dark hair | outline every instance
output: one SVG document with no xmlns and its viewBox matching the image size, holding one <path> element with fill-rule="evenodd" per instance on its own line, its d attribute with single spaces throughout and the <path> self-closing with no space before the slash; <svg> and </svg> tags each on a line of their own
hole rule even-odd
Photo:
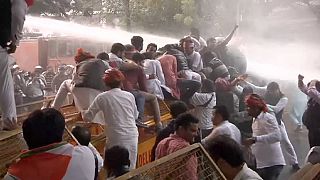
<svg viewBox="0 0 320 180">
<path fill-rule="evenodd" d="M 30 150 L 31 149 L 32 149 L 48 145 L 53 143 L 57 143 L 62 141 L 65 125 L 65 120 L 62 114 L 58 111 L 52 108 L 46 108 L 48 109 L 40 110 L 36 110 L 31 113 L 23 123 L 22 128 L 23 132 L 23 136 Z"/>
<path fill-rule="evenodd" d="M 143 46 L 143 38 L 140 36 L 133 36 L 131 39 L 131 43 L 137 50 L 140 46 L 141 49 Z"/>
<path fill-rule="evenodd" d="M 233 167 L 237 167 L 241 166 L 245 162 L 242 150 L 239 144 L 234 140 L 228 136 L 224 135 L 220 135 L 211 140 L 207 146 L 207 150 L 210 156 L 216 161 L 220 159 L 220 158 L 224 160 Z"/>
<path fill-rule="evenodd" d="M 143 52 L 145 53 L 141 53 L 144 55 L 145 59 L 154 59 L 154 53 L 150 52 Z"/>
<path fill-rule="evenodd" d="M 150 43 L 147 45 L 147 49 L 149 49 L 149 47 L 155 47 L 157 51 L 157 49 L 158 49 L 156 44 L 154 43 Z"/>
<path fill-rule="evenodd" d="M 130 44 L 126 44 L 125 47 L 125 51 L 134 51 L 135 49 L 135 47 L 134 46 Z"/>
<path fill-rule="evenodd" d="M 279 84 L 276 82 L 270 82 L 267 86 L 267 90 L 280 90 Z"/>
<path fill-rule="evenodd" d="M 120 172 L 124 165 L 125 166 L 130 166 L 129 153 L 129 151 L 125 148 L 121 146 L 114 146 L 106 150 L 105 153 L 104 166 L 109 169 L 115 172 L 116 176 L 120 176 L 123 174 L 117 174 L 116 172 Z"/>
<path fill-rule="evenodd" d="M 111 53 L 116 54 L 119 52 L 125 51 L 125 46 L 123 44 L 119 43 L 114 43 L 111 48 Z"/>
<path fill-rule="evenodd" d="M 181 125 L 183 128 L 187 128 L 188 127 L 193 123 L 199 123 L 199 121 L 196 117 L 189 113 L 183 113 L 179 115 L 178 116 L 175 120 L 174 122 L 175 124 L 174 123 L 175 130 L 179 130 L 178 129 Z"/>
<path fill-rule="evenodd" d="M 253 88 L 250 86 L 244 86 L 242 91 L 242 95 L 246 94 L 246 95 L 254 93 L 253 92 Z"/>
<path fill-rule="evenodd" d="M 98 54 L 97 57 L 98 59 L 105 60 L 109 60 L 109 56 L 106 52 L 102 52 Z"/>
<path fill-rule="evenodd" d="M 215 91 L 215 89 L 213 81 L 209 79 L 203 79 L 202 82 L 202 92 L 211 93 Z"/>
<path fill-rule="evenodd" d="M 72 133 L 73 135 L 77 140 L 80 144 L 80 145 L 87 146 L 88 146 L 91 140 L 91 133 L 88 128 L 77 126 L 76 126 L 72 129 Z"/>
<path fill-rule="evenodd" d="M 172 118 L 176 118 L 179 115 L 186 112 L 188 109 L 188 108 L 185 102 L 181 101 L 175 101 L 173 102 L 169 105 L 170 113 L 172 117 Z"/>
<path fill-rule="evenodd" d="M 229 114 L 227 107 L 223 105 L 219 105 L 214 107 L 215 111 L 215 114 L 218 114 L 222 116 L 223 120 L 228 120 L 230 115 Z"/>
<path fill-rule="evenodd" d="M 132 60 L 135 62 L 139 62 L 144 60 L 145 58 L 146 57 L 142 54 L 137 52 L 138 53 L 134 53 L 132 56 Z"/>
</svg>

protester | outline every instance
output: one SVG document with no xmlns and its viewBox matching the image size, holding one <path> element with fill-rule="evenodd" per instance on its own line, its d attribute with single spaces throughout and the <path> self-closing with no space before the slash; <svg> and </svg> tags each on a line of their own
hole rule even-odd
<svg viewBox="0 0 320 180">
<path fill-rule="evenodd" d="M 157 131 L 161 129 L 162 128 L 162 124 L 160 120 L 160 110 L 158 101 L 156 96 L 153 94 L 148 93 L 147 87 L 146 84 L 146 76 L 142 67 L 141 68 L 141 63 L 144 59 L 143 55 L 139 53 L 135 53 L 132 58 L 132 59 L 136 64 L 140 64 L 140 66 L 137 66 L 132 69 L 130 69 L 123 71 L 125 78 L 124 82 L 123 83 L 123 89 L 133 94 L 135 98 L 137 105 L 138 110 L 139 112 L 139 116 L 137 120 L 137 124 L 142 127 L 148 127 L 143 123 L 144 119 L 144 110 L 145 102 L 148 102 L 152 106 L 156 128 Z"/>
<path fill-rule="evenodd" d="M 212 131 L 213 129 L 212 116 L 212 112 L 215 105 L 216 107 L 216 98 L 214 90 L 214 85 L 212 81 L 208 79 L 204 79 L 202 82 L 201 92 L 197 92 L 192 96 L 190 100 L 190 104 L 194 106 L 194 110 L 193 108 L 192 114 L 200 120 L 199 126 L 200 130 L 200 138 L 202 139 L 209 135 Z"/>
<path fill-rule="evenodd" d="M 320 82 L 317 80 L 313 80 L 306 86 L 303 81 L 304 77 L 305 76 L 299 75 L 298 78 L 298 86 L 302 92 L 306 94 L 309 98 L 307 108 L 302 117 L 304 125 L 307 127 L 308 131 L 308 137 L 310 148 L 314 146 L 320 146 L 320 140 L 319 136 L 320 130 L 320 122 L 319 124 L 320 112 L 319 110 L 320 106 Z"/>
<path fill-rule="evenodd" d="M 123 62 L 123 59 L 122 58 L 124 57 L 125 47 L 123 44 L 119 43 L 114 43 L 111 48 L 111 52 L 109 54 L 109 63 L 110 67 L 114 68 L 118 68 L 119 69 Z"/>
<path fill-rule="evenodd" d="M 45 79 L 46 85 L 44 89 L 44 96 L 50 96 L 54 94 L 53 92 L 54 90 L 52 87 L 52 83 L 55 76 L 55 74 L 54 70 L 52 66 L 48 66 L 46 71 L 41 74 L 43 75 Z"/>
<path fill-rule="evenodd" d="M 21 68 L 17 65 L 14 65 L 12 68 L 11 72 L 13 77 L 14 87 L 14 91 L 15 101 L 16 105 L 20 105 L 23 104 L 23 98 L 27 97 L 26 96 L 24 92 L 26 91 L 26 85 L 27 85 L 26 81 L 24 77 L 24 71 L 20 69 Z"/>
<path fill-rule="evenodd" d="M 218 106 L 214 107 L 214 114 L 212 120 L 214 126 L 215 124 L 215 127 L 211 133 L 205 138 L 202 141 L 202 145 L 203 143 L 206 148 L 214 138 L 220 135 L 225 135 L 231 138 L 236 141 L 240 146 L 241 142 L 241 134 L 239 129 L 233 124 L 228 121 L 230 115 L 229 114 L 226 107 L 224 106 Z"/>
<path fill-rule="evenodd" d="M 145 52 L 147 53 L 143 53 L 143 54 L 145 58 L 143 61 L 140 61 L 139 65 L 142 66 L 146 75 L 147 80 L 146 82 L 146 86 L 149 93 L 156 95 L 159 99 L 163 100 L 164 98 L 164 92 L 169 93 L 170 91 L 170 89 L 166 86 L 165 81 L 164 73 L 163 73 L 161 65 L 159 61 L 158 60 L 154 60 L 154 54 L 156 53 L 149 52 Z"/>
<path fill-rule="evenodd" d="M 129 172 L 130 170 L 130 166 L 129 151 L 125 148 L 121 146 L 113 146 L 112 148 L 106 149 L 105 154 L 104 166 L 107 172 L 107 179 L 112 179 L 120 176 Z"/>
<path fill-rule="evenodd" d="M 202 59 L 200 54 L 194 50 L 194 43 L 190 40 L 185 40 L 183 43 L 184 52 L 186 56 L 188 63 L 189 68 L 193 71 L 196 72 L 200 72 L 203 68 L 203 64 Z"/>
<path fill-rule="evenodd" d="M 183 114 L 181 114 L 176 118 L 175 123 L 175 133 L 170 135 L 170 137 L 163 139 L 158 145 L 156 149 L 156 156 L 155 154 L 156 159 L 159 159 L 165 156 L 184 148 L 188 146 L 193 143 L 198 131 L 198 126 L 199 120 L 192 115 L 187 113 Z M 179 178 L 181 179 L 198 179 L 197 174 L 197 160 L 196 158 L 193 154 L 188 161 L 187 159 L 185 166 L 184 164 L 184 168 L 180 170 L 183 171 L 183 177 Z"/>
<path fill-rule="evenodd" d="M 166 54 L 164 54 L 158 58 L 159 63 L 160 62 L 163 72 L 165 80 L 165 84 L 169 89 L 170 87 L 170 95 L 164 93 L 164 97 L 167 98 L 171 98 L 180 99 L 180 91 L 178 87 L 177 86 L 178 73 L 177 72 L 177 62 L 176 58 L 172 55 Z"/>
<path fill-rule="evenodd" d="M 147 45 L 146 53 L 147 52 L 156 53 L 158 48 L 157 49 L 157 45 L 155 43 L 151 43 Z"/>
<path fill-rule="evenodd" d="M 73 75 L 73 79 L 65 80 L 61 85 L 58 91 L 52 104 L 52 107 L 56 109 L 60 109 L 64 102 L 68 94 L 71 93 L 74 101 L 75 106 L 79 111 L 87 109 L 91 104 L 98 94 L 106 90 L 107 88 L 102 78 L 106 69 L 105 64 L 99 59 L 94 59 L 93 60 L 94 56 L 80 48 L 77 52 L 75 57 L 75 61 L 77 65 Z M 93 121 L 97 123 L 104 124 L 104 120 L 103 113 L 99 113 Z"/>
<path fill-rule="evenodd" d="M 200 32 L 199 29 L 193 27 L 193 28 L 190 29 L 190 35 L 192 38 L 193 43 L 194 42 L 195 46 L 194 50 L 198 52 L 200 51 L 204 48 L 207 47 L 207 44 L 205 40 L 200 36 Z M 198 43 L 196 42 L 197 40 L 198 42 Z"/>
<path fill-rule="evenodd" d="M 262 178 L 255 172 L 249 168 L 247 166 L 244 159 L 243 153 L 240 146 L 238 142 L 237 142 L 232 138 L 228 136 L 223 135 L 219 135 L 212 139 L 212 141 L 208 143 L 207 150 L 209 154 L 215 162 L 224 175 L 228 180 L 262 180 Z"/>
<path fill-rule="evenodd" d="M 31 81 L 27 83 L 25 94 L 26 94 L 25 102 L 29 103 L 30 102 L 39 101 L 43 99 L 44 97 L 44 91 L 46 84 L 45 79 L 41 74 L 41 66 L 36 66 L 34 72 L 31 76 L 32 76 L 32 80 Z"/>
<path fill-rule="evenodd" d="M 174 101 L 169 105 L 170 113 L 172 119 L 168 125 L 157 134 L 154 146 L 153 147 L 151 153 L 151 159 L 152 161 L 155 160 L 155 151 L 157 147 L 158 144 L 164 139 L 170 136 L 170 134 L 174 134 L 175 128 L 174 129 L 175 119 L 181 114 L 187 112 L 188 108 L 186 104 L 184 102 L 180 101 Z"/>
<path fill-rule="evenodd" d="M 232 121 L 239 129 L 243 138 L 247 138 L 252 137 L 252 117 L 248 115 L 248 113 L 246 110 L 245 98 L 249 95 L 253 93 L 253 91 L 252 87 L 248 86 L 244 86 L 240 91 L 237 87 L 239 86 L 235 86 L 234 88 L 234 92 L 239 98 L 239 112 L 237 112 L 233 113 L 232 118 L 231 116 Z"/>
<path fill-rule="evenodd" d="M 208 79 L 213 80 L 211 81 L 216 81 L 217 78 L 224 78 L 228 80 L 230 79 L 230 74 L 227 67 L 226 66 L 222 61 L 218 59 L 216 54 L 213 52 L 206 52 L 206 53 L 202 55 L 204 69 L 202 71 Z"/>
<path fill-rule="evenodd" d="M 246 103 L 248 114 L 254 118 L 252 126 L 253 133 L 253 137 L 247 139 L 243 141 L 243 144 L 247 146 L 252 146 L 252 152 L 255 156 L 257 165 L 257 171 L 260 176 L 265 180 L 272 180 L 277 179 L 285 164 L 284 156 L 283 156 L 280 144 L 281 135 L 278 123 L 276 117 L 269 113 L 268 112 L 268 108 L 263 99 L 259 95 L 255 94 L 251 94 L 246 98 Z"/>
<path fill-rule="evenodd" d="M 73 127 L 71 132 L 76 139 L 79 143 L 80 145 L 89 147 L 90 149 L 93 153 L 95 157 L 95 167 L 96 175 L 98 175 L 98 171 L 99 173 L 102 168 L 104 163 L 103 160 L 103 159 L 95 147 L 90 143 L 91 139 L 91 133 L 89 129 L 84 127 L 76 126 L 74 127 Z M 97 178 L 98 177 L 94 178 L 97 179 Z"/>
<path fill-rule="evenodd" d="M 299 168 L 297 157 L 297 156 L 293 147 L 288 137 L 288 136 L 285 125 L 282 119 L 284 109 L 286 106 L 288 102 L 288 98 L 281 92 L 279 84 L 275 82 L 272 82 L 268 83 L 267 87 L 258 87 L 250 83 L 246 83 L 249 85 L 253 88 L 253 91 L 257 93 L 259 95 L 263 96 L 268 107 L 268 111 L 275 114 L 280 129 L 281 137 L 281 143 L 280 143 L 282 148 L 284 157 L 285 157 L 288 162 L 289 166 L 290 164 L 294 170 L 298 170 Z"/>
<path fill-rule="evenodd" d="M 121 90 L 122 83 L 125 79 L 124 75 L 119 70 L 115 69 L 111 69 L 106 71 L 104 79 L 106 85 L 111 88 L 110 90 L 102 93 L 97 96 L 87 110 L 81 111 L 83 119 L 86 121 L 92 121 L 98 112 L 101 111 L 105 118 L 105 130 L 107 139 L 106 146 L 107 149 L 117 145 L 122 146 L 129 150 L 130 156 L 130 168 L 134 169 L 136 165 L 138 145 L 138 129 L 134 121 L 138 118 L 138 112 L 135 101 L 134 97 L 131 93 Z"/>
<path fill-rule="evenodd" d="M 2 112 L 0 123 L 0 130 L 11 130 L 17 128 L 17 117 L 15 101 L 14 96 L 14 92 L 13 81 L 9 66 L 9 54 L 13 53 L 15 52 L 20 40 L 22 39 L 22 33 L 25 17 L 28 7 L 32 5 L 34 1 L 16 0 L 14 1 L 2 1 L 0 7 L 0 71 L 0 85 L 1 83 L 0 92 L 0 108 Z"/>
<path fill-rule="evenodd" d="M 109 62 L 108 64 L 109 60 L 109 56 L 106 52 L 102 52 L 97 55 L 97 59 L 101 59 L 104 63 L 106 67 L 106 69 L 109 69 L 110 67 Z"/>
<path fill-rule="evenodd" d="M 94 155 L 88 147 L 79 145 L 80 146 L 74 146 L 66 142 L 62 142 L 65 125 L 65 120 L 62 114 L 58 111 L 54 109 L 46 109 L 42 110 L 37 110 L 31 113 L 25 121 L 24 121 L 22 126 L 23 136 L 28 146 L 29 150 L 22 153 L 19 160 L 10 166 L 7 175 L 3 178 L 7 180 L 22 179 L 63 179 L 70 180 L 79 179 L 92 180 L 95 176 L 95 164 Z"/>
<path fill-rule="evenodd" d="M 65 65 L 60 65 L 58 68 L 57 74 L 54 76 L 51 84 L 51 87 L 54 92 L 57 92 L 62 83 L 66 80 L 70 78 L 69 77 L 66 73 L 66 69 Z"/>
<path fill-rule="evenodd" d="M 138 52 L 140 52 L 143 48 L 143 38 L 140 36 L 133 36 L 131 39 L 131 44 L 135 47 L 135 51 Z"/>
<path fill-rule="evenodd" d="M 218 38 L 210 38 L 207 40 L 208 50 L 217 54 L 218 59 L 219 59 L 228 67 L 233 65 L 229 60 L 227 57 L 227 47 L 226 47 L 231 40 L 234 34 L 238 27 L 238 25 L 235 25 L 235 26 L 229 35 L 221 41 L 218 40 Z"/>
</svg>

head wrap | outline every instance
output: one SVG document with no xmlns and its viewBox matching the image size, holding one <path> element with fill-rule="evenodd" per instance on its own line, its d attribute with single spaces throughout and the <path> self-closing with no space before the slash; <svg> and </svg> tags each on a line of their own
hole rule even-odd
<svg viewBox="0 0 320 180">
<path fill-rule="evenodd" d="M 34 1 L 35 0 L 25 0 L 28 7 L 33 5 Z"/>
<path fill-rule="evenodd" d="M 118 82 L 120 82 L 124 80 L 125 78 L 123 74 L 120 70 L 113 68 L 111 69 L 109 69 L 105 71 L 104 80 L 106 84 L 106 85 L 111 84 Z"/>
<path fill-rule="evenodd" d="M 259 95 L 255 94 L 251 94 L 247 96 L 245 100 L 246 105 L 249 107 L 256 107 L 261 108 L 263 112 L 267 112 L 268 110 L 267 106 L 265 102 Z"/>
<path fill-rule="evenodd" d="M 78 48 L 80 49 L 77 49 L 77 53 L 75 57 L 74 56 L 74 61 L 75 59 L 76 63 L 79 63 L 85 60 L 90 59 L 95 57 L 88 52 L 85 52 L 82 48 Z"/>
</svg>

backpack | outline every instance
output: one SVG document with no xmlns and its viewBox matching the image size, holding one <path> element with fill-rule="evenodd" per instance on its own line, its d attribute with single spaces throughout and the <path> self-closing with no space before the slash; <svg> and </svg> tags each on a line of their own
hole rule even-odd
<svg viewBox="0 0 320 180">
<path fill-rule="evenodd" d="M 319 104 L 312 99 L 311 98 L 308 102 L 307 108 L 303 114 L 302 119 L 303 123 L 307 128 L 308 129 L 315 129 L 320 128 L 320 104 Z"/>
<path fill-rule="evenodd" d="M 10 42 L 11 32 L 11 0 L 0 0 L 0 37 L 0 46 L 2 46 L 2 48 L 6 48 L 8 46 L 7 43 Z"/>
</svg>

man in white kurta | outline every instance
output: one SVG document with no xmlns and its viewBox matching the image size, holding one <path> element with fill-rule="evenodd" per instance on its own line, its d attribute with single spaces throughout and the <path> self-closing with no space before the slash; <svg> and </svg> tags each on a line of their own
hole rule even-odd
<svg viewBox="0 0 320 180">
<path fill-rule="evenodd" d="M 120 87 L 124 78 L 123 74 L 119 70 L 111 69 L 106 72 L 105 81 L 107 86 L 111 87 L 111 90 L 102 93 L 98 95 L 90 106 L 88 110 L 82 111 L 82 116 L 84 120 L 88 121 L 92 121 L 98 112 L 102 112 L 105 118 L 105 129 L 107 140 L 106 148 L 110 148 L 113 146 L 122 146 L 128 149 L 129 153 L 130 164 L 130 168 L 134 169 L 136 165 L 138 148 L 138 129 L 136 125 L 135 121 L 138 117 L 138 111 L 136 105 L 134 96 L 131 93 L 121 90 Z"/>
<path fill-rule="evenodd" d="M 281 135 L 278 123 L 275 116 L 267 112 L 268 110 L 267 106 L 264 102 L 262 98 L 256 94 L 250 94 L 246 100 L 246 103 L 248 114 L 254 118 L 252 125 L 253 137 L 243 141 L 243 144 L 248 146 L 252 145 L 252 153 L 256 156 L 257 170 L 258 173 L 263 179 L 270 180 L 276 179 L 279 175 L 282 169 L 285 164 L 285 160 L 280 145 Z"/>
</svg>

